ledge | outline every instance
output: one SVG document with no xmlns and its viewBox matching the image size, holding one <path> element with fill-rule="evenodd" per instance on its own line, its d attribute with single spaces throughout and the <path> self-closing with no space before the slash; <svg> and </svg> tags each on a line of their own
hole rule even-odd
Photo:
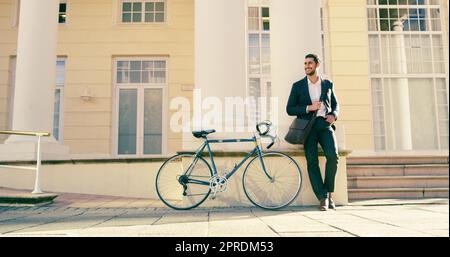
<svg viewBox="0 0 450 257">
<path fill-rule="evenodd" d="M 165 161 L 168 157 L 151 157 L 147 158 L 123 158 L 115 159 L 111 158 L 105 159 L 81 159 L 59 160 L 43 160 L 41 165 L 48 165 L 71 164 L 93 164 L 116 163 L 131 163 L 154 162 L 161 162 Z M 0 165 L 11 165 L 9 164 L 18 165 L 36 165 L 36 161 L 0 161 Z"/>
<path fill-rule="evenodd" d="M 243 157 L 247 156 L 249 152 L 228 151 L 214 151 L 213 153 L 214 157 Z M 290 156 L 305 156 L 305 152 L 302 150 L 275 150 L 273 151 L 277 151 L 285 153 Z M 343 149 L 339 149 L 339 156 L 344 157 L 348 156 L 352 151 L 352 150 Z M 188 151 L 181 151 L 176 153 L 180 154 L 183 153 L 188 154 L 192 154 L 196 152 Z M 319 156 L 325 156 L 323 151 L 319 148 L 319 153 L 318 151 Z M 209 152 L 205 152 L 204 151 L 203 156 L 209 156 Z M 268 152 L 271 150 L 267 150 Z"/>
<path fill-rule="evenodd" d="M 163 162 L 171 156 L 166 157 L 159 157 L 137 158 L 117 158 L 95 159 L 81 159 L 59 160 L 46 160 L 42 161 L 42 165 L 51 165 L 74 164 L 94 164 L 117 163 L 144 163 L 159 162 Z M 248 152 L 228 151 L 214 151 L 214 157 L 243 157 L 247 156 Z M 36 165 L 36 161 L 1 161 L 0 165 Z M 305 156 L 304 150 L 278 150 L 291 156 Z M 339 149 L 339 155 L 343 157 L 347 156 L 353 151 L 344 149 Z M 192 154 L 195 152 L 189 151 L 180 151 L 179 153 L 185 153 Z M 319 156 L 324 156 L 323 152 L 319 147 Z M 204 152 L 203 156 L 209 156 L 209 152 Z"/>
<path fill-rule="evenodd" d="M 49 193 L 38 194 L 26 193 L 22 191 L 10 189 L 2 188 L 0 188 L 0 204 L 43 204 L 52 203 L 54 199 L 58 196 L 57 194 Z"/>
</svg>

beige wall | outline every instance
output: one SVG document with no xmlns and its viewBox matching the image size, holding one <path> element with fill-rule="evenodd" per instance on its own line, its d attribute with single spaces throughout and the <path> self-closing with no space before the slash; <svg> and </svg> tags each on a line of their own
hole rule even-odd
<svg viewBox="0 0 450 257">
<path fill-rule="evenodd" d="M 69 18 L 67 26 L 61 29 L 60 38 L 60 53 L 69 56 L 67 63 L 67 85 L 64 136 L 65 142 L 70 148 L 71 153 L 110 153 L 112 148 L 112 110 L 112 65 L 112 58 L 116 56 L 145 56 L 160 55 L 169 56 L 168 64 L 169 76 L 169 97 L 180 95 L 181 84 L 192 84 L 194 79 L 193 74 L 193 56 L 194 38 L 193 34 L 194 18 L 193 0 L 186 1 L 182 0 L 168 1 L 167 23 L 163 25 L 154 25 L 150 24 L 140 25 L 117 24 L 116 20 L 119 10 L 119 1 L 71 1 L 68 11 Z M 79 98 L 81 91 L 88 84 L 94 97 L 94 101 L 86 103 Z M 175 142 L 178 136 L 170 133 L 168 137 L 170 148 L 176 147 Z M 166 104 L 168 109 L 169 102 L 167 98 Z"/>
<path fill-rule="evenodd" d="M 113 58 L 119 56 L 168 56 L 168 67 L 169 73 L 167 94 L 170 98 L 181 95 L 190 96 L 192 91 L 182 91 L 181 84 L 194 84 L 194 0 L 171 0 L 167 2 L 167 24 L 150 24 L 140 25 L 118 24 L 119 10 L 119 0 L 68 0 L 68 16 L 66 25 L 60 25 L 58 55 L 67 57 L 66 64 L 66 81 L 64 99 L 64 143 L 70 147 L 71 154 L 88 154 L 107 155 L 112 152 L 113 96 Z M 9 56 L 16 54 L 17 34 L 17 27 L 11 27 L 14 4 L 15 0 L 0 0 L 0 129 L 5 129 L 7 125 L 7 112 Z M 168 133 L 168 152 L 174 152 L 181 147 L 180 139 L 181 135 L 173 133 Z M 88 87 L 93 96 L 93 100 L 88 102 L 83 101 L 80 97 L 84 89 Z M 169 99 L 165 102 L 167 110 L 169 106 Z"/>
<path fill-rule="evenodd" d="M 168 0 L 167 24 L 161 25 L 117 25 L 119 0 L 69 0 L 67 25 L 60 25 L 58 55 L 67 56 L 66 71 L 66 82 L 64 100 L 64 142 L 73 154 L 108 155 L 112 153 L 113 95 L 113 57 L 118 56 L 145 56 L 160 55 L 169 56 L 169 98 L 182 95 L 192 100 L 192 90 L 182 90 L 182 85 L 194 85 L 194 0 Z M 324 0 L 327 46 L 327 72 L 334 81 L 341 106 L 341 114 L 338 123 L 345 127 L 346 148 L 355 151 L 373 151 L 371 97 L 369 74 L 369 56 L 366 13 L 366 0 Z M 0 129 L 6 129 L 8 120 L 9 70 L 10 56 L 16 55 L 17 27 L 12 26 L 15 4 L 15 0 L 0 0 Z M 182 135 L 168 131 L 168 153 L 174 152 L 180 149 Z M 89 102 L 83 102 L 80 96 L 85 88 L 89 88 L 95 98 Z M 448 35 L 448 1 L 442 1 L 447 26 L 446 31 Z M 174 111 L 167 111 L 168 117 Z M 167 109 L 170 101 L 166 101 Z"/>
<path fill-rule="evenodd" d="M 154 199 L 158 199 L 155 184 L 156 175 L 162 163 L 160 160 L 155 162 L 135 163 L 100 163 L 96 164 L 82 163 L 48 164 L 42 166 L 41 177 L 41 187 L 44 192 L 63 192 L 131 197 Z M 245 195 L 242 185 L 242 176 L 248 160 L 229 180 L 226 192 L 219 194 L 215 200 L 206 201 L 202 207 L 251 206 Z M 28 171 L 9 169 L 1 169 L 0 176 L 0 187 L 32 190 L 34 185 L 34 171 Z M 299 194 L 292 205 L 297 206 L 319 204 L 313 192 L 306 167 L 306 160 L 304 156 L 293 156 L 300 166 L 302 177 L 302 186 Z M 348 201 L 346 165 L 346 156 L 341 156 L 335 182 L 336 186 L 333 198 L 337 204 L 347 205 Z M 234 164 L 240 161 L 243 157 L 222 157 L 214 159 L 219 171 L 230 170 Z M 325 158 L 321 155 L 319 163 L 324 177 Z"/>
<path fill-rule="evenodd" d="M 325 10 L 328 9 L 327 18 L 329 52 L 328 56 L 329 60 L 328 72 L 335 85 L 337 97 L 340 102 L 341 112 L 338 123 L 342 124 L 345 128 L 346 136 L 346 148 L 354 150 L 372 150 L 373 148 L 371 113 L 371 96 L 369 76 L 368 36 L 366 10 L 366 0 L 329 0 L 325 2 Z"/>
</svg>

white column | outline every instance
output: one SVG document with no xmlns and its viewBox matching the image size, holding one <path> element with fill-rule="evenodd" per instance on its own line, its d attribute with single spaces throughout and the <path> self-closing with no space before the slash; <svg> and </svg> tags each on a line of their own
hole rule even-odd
<svg viewBox="0 0 450 257">
<path fill-rule="evenodd" d="M 57 38 L 59 1 L 57 0 L 22 0 L 20 7 L 16 72 L 15 88 L 13 112 L 13 130 L 26 131 L 37 131 L 52 132 L 53 124 L 53 113 L 56 76 Z M 34 137 L 12 136 L 6 141 L 9 143 L 16 141 L 35 141 Z"/>
<path fill-rule="evenodd" d="M 190 128 L 195 130 L 202 129 L 215 129 L 219 132 L 214 134 L 214 137 L 236 137 L 235 128 L 224 128 L 231 122 L 236 126 L 236 115 L 225 114 L 226 97 L 246 97 L 246 64 L 245 60 L 246 54 L 246 1 L 242 0 L 195 0 L 195 84 L 193 112 L 194 116 Z M 192 142 L 193 138 L 190 132 L 185 131 L 183 135 L 183 146 L 185 150 L 198 147 L 198 142 Z M 201 122 L 209 119 L 213 122 Z M 245 122 L 241 119 L 240 123 Z"/>
<path fill-rule="evenodd" d="M 395 150 L 412 150 L 411 118 L 409 98 L 409 93 L 408 78 L 400 78 L 398 79 L 393 79 L 394 83 L 391 84 L 392 102 L 392 111 L 394 114 L 394 124 Z M 406 60 L 404 35 L 398 34 L 393 36 L 392 59 L 394 65 L 393 72 L 399 74 L 407 74 L 407 64 Z M 399 32 L 403 31 L 403 24 L 401 20 L 394 23 L 394 30 Z"/>
<path fill-rule="evenodd" d="M 18 37 L 16 72 L 13 113 L 12 117 L 13 121 L 12 129 L 19 131 L 53 132 L 53 116 L 56 75 L 57 41 L 59 0 L 22 0 L 20 6 Z M 0 148 L 0 159 L 30 159 L 35 158 L 35 149 L 36 137 L 18 136 L 10 136 Z M 43 138 L 43 157 L 46 157 L 45 152 L 53 152 L 57 154 L 62 154 L 68 150 L 66 146 L 63 151 L 54 138 Z"/>
<path fill-rule="evenodd" d="M 278 135 L 281 141 L 280 148 L 291 148 L 298 149 L 298 146 L 294 146 L 289 144 L 284 141 L 284 137 L 288 130 L 290 124 L 294 118 L 287 115 L 286 110 L 286 106 L 290 91 L 293 83 L 305 77 L 304 66 L 304 58 L 306 54 L 311 53 L 320 54 L 322 50 L 321 43 L 320 1 L 302 0 L 286 0 L 280 1 L 271 1 L 270 12 L 271 53 L 272 93 L 273 97 L 278 97 Z"/>
<path fill-rule="evenodd" d="M 246 8 L 245 1 L 241 0 L 195 0 L 195 89 L 201 89 L 201 99 L 216 97 L 225 105 L 225 97 L 246 97 L 246 65 L 245 61 L 246 47 L 246 23 L 245 14 Z M 218 122 L 217 126 L 222 126 L 226 120 L 224 114 L 222 118 L 222 123 Z M 209 111 L 203 111 L 203 115 Z"/>
</svg>

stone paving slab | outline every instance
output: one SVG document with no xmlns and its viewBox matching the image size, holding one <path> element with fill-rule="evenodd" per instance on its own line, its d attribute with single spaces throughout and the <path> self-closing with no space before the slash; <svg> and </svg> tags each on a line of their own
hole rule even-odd
<svg viewBox="0 0 450 257">
<path fill-rule="evenodd" d="M 340 230 L 330 226 L 311 219 L 297 212 L 291 212 L 285 214 L 268 216 L 264 217 L 259 217 L 263 222 L 269 225 L 272 229 L 278 233 L 291 233 L 322 232 L 340 232 Z"/>
<path fill-rule="evenodd" d="M 158 225 L 158 224 L 151 226 L 147 226 L 139 232 L 138 236 L 146 236 L 167 237 L 165 236 L 172 237 L 204 237 L 208 236 L 209 224 L 208 222 L 189 222 L 185 223 L 177 223 Z"/>
<path fill-rule="evenodd" d="M 247 208 L 240 211 L 230 212 L 211 212 L 210 214 L 208 236 L 221 237 L 236 237 L 240 236 L 245 237 L 270 237 L 279 236 L 276 231 L 272 230 L 267 224 L 262 221 L 252 213 L 250 209 Z"/>
<path fill-rule="evenodd" d="M 187 211 L 176 211 L 166 207 L 156 200 L 73 194 L 63 193 L 52 204 L 43 206 L 4 205 L 0 206 L 0 237 L 7 236 L 74 236 L 90 236 L 173 237 L 326 237 L 394 237 L 401 236 L 414 237 L 449 237 L 448 199 L 401 200 L 397 199 L 360 201 L 344 206 L 339 206 L 337 210 L 324 212 L 318 211 L 316 206 L 295 207 L 291 206 L 279 211 L 269 211 L 254 207 L 216 208 L 199 208 Z"/>
<path fill-rule="evenodd" d="M 351 234 L 346 232 L 338 231 L 339 232 L 333 231 L 322 232 L 318 231 L 319 232 L 313 231 L 309 231 L 307 232 L 303 232 L 283 233 L 279 233 L 281 237 L 353 237 L 355 236 Z"/>
<path fill-rule="evenodd" d="M 47 224 L 58 224 L 58 221 L 67 217 L 70 215 L 78 215 L 80 212 L 73 213 L 67 214 L 69 213 L 64 213 L 52 211 L 43 211 L 41 212 L 37 212 L 29 213 L 29 215 L 21 216 L 14 216 L 9 219 L 5 221 L 0 222 L 0 234 L 6 233 L 10 233 L 24 230 L 29 229 L 36 227 L 40 227 L 39 230 L 44 230 L 43 227 Z"/>
<path fill-rule="evenodd" d="M 349 202 L 348 206 L 372 206 L 401 205 L 422 204 L 444 204 L 448 203 L 448 198 L 421 198 L 419 199 L 378 199 L 358 200 L 354 200 L 350 202 Z"/>
<path fill-rule="evenodd" d="M 161 219 L 162 215 L 160 214 L 153 214 L 146 212 L 143 213 L 139 212 L 135 213 L 128 211 L 123 211 L 122 209 L 122 212 L 115 216 L 114 216 L 107 220 L 94 226 L 94 227 L 98 228 L 99 227 L 117 227 L 126 226 L 147 225 L 152 224 L 156 222 L 157 220 Z"/>
</svg>

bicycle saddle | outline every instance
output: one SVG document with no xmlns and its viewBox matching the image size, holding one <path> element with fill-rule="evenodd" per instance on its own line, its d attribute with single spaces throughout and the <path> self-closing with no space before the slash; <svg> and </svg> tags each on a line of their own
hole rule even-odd
<svg viewBox="0 0 450 257">
<path fill-rule="evenodd" d="M 212 129 L 210 130 L 194 131 L 192 131 L 193 136 L 197 138 L 202 138 L 208 135 L 209 134 L 216 132 L 216 130 Z"/>
</svg>

